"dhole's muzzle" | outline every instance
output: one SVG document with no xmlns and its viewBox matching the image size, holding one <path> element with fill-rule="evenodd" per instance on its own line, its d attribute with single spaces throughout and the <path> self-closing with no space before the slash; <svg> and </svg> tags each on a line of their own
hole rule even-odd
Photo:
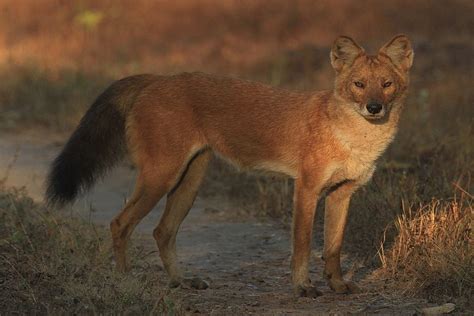
<svg viewBox="0 0 474 316">
<path fill-rule="evenodd" d="M 388 113 L 387 108 L 385 105 L 379 102 L 371 100 L 362 109 L 361 113 L 366 119 L 373 120 L 382 118 Z"/>
</svg>

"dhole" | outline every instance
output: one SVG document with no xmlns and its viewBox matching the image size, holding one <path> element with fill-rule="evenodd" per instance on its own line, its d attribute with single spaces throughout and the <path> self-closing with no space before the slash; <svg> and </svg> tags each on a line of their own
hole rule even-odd
<svg viewBox="0 0 474 316">
<path fill-rule="evenodd" d="M 171 279 L 170 285 L 177 286 L 184 280 L 177 266 L 176 237 L 179 227 L 192 205 L 212 154 L 216 154 L 242 168 L 261 169 L 283 173 L 295 180 L 292 234 L 292 281 L 297 295 L 314 297 L 321 294 L 310 282 L 308 275 L 313 223 L 318 198 L 325 195 L 324 259 L 325 263 L 324 273 L 329 286 L 338 293 L 354 292 L 358 287 L 343 279 L 340 264 L 340 253 L 350 198 L 355 190 L 370 180 L 375 168 L 375 162 L 394 137 L 405 98 L 414 54 L 409 39 L 403 35 L 398 35 L 381 48 L 376 55 L 369 55 L 349 37 L 340 36 L 335 42 L 330 53 L 331 64 L 336 73 L 334 90 L 305 93 L 288 91 L 257 83 L 199 73 L 187 73 L 171 76 L 139 75 L 125 78 L 114 83 L 100 95 L 87 112 L 58 157 L 54 161 L 48 178 L 47 201 L 53 204 L 63 204 L 73 201 L 77 195 L 90 188 L 96 179 L 128 153 L 138 170 L 135 190 L 123 209 L 111 222 L 113 245 L 118 270 L 127 270 L 126 246 L 134 228 L 150 211 L 163 196 L 167 194 L 166 207 L 154 234 L 164 266 Z"/>
</svg>

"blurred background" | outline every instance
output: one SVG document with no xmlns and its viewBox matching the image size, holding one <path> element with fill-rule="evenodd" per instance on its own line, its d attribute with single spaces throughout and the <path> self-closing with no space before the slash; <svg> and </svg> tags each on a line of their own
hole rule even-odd
<svg viewBox="0 0 474 316">
<path fill-rule="evenodd" d="M 326 0 L 261 1 L 253 0 L 98 1 L 40 0 L 0 0 L 0 130 L 5 133 L 33 130 L 68 135 L 97 95 L 114 80 L 137 73 L 171 74 L 184 71 L 200 71 L 254 80 L 281 87 L 302 90 L 327 89 L 332 87 L 334 75 L 329 63 L 329 51 L 333 40 L 339 35 L 349 35 L 370 52 L 376 53 L 378 48 L 399 32 L 407 34 L 414 43 L 415 57 L 409 97 L 397 139 L 382 158 L 373 181 L 356 195 L 352 203 L 351 216 L 346 239 L 346 250 L 377 266 L 383 266 L 391 273 L 406 272 L 400 262 L 413 256 L 412 247 L 426 247 L 427 240 L 436 244 L 428 246 L 445 251 L 440 256 L 443 268 L 434 268 L 429 285 L 436 289 L 443 283 L 442 291 L 459 291 L 472 276 L 472 248 L 467 248 L 466 234 L 447 244 L 452 229 L 459 230 L 459 218 L 472 221 L 472 192 L 471 178 L 474 167 L 474 95 L 473 91 L 474 21 L 474 2 L 470 0 L 437 1 L 425 0 L 360 1 Z M 286 179 L 239 173 L 220 162 L 214 162 L 201 194 L 206 197 L 220 195 L 252 216 L 277 218 L 285 225 L 290 217 L 292 182 Z M 421 238 L 415 222 L 427 214 L 427 210 L 432 212 L 429 218 L 452 216 L 458 219 L 446 222 L 436 219 L 445 235 L 433 229 L 430 236 Z M 417 257 L 407 278 L 413 280 L 425 269 L 426 262 Z M 392 243 L 408 246 L 404 253 L 390 253 Z M 377 253 L 383 240 L 387 249 L 381 260 Z M 457 258 L 448 269 L 442 258 Z M 439 269 L 454 271 L 443 279 Z M 444 236 L 445 241 L 435 240 L 434 235 Z M 414 239 L 402 239 L 403 232 Z"/>
</svg>

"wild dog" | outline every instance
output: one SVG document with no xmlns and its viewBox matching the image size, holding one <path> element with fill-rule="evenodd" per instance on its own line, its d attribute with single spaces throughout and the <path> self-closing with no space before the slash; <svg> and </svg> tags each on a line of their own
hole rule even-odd
<svg viewBox="0 0 474 316">
<path fill-rule="evenodd" d="M 123 209 L 112 221 L 110 225 L 117 268 L 121 271 L 127 270 L 126 250 L 128 241 L 135 227 L 150 211 L 163 196 L 167 194 L 166 207 L 154 234 L 163 264 L 170 278 L 170 285 L 177 286 L 185 280 L 178 267 L 176 249 L 176 233 L 192 205 L 212 154 L 215 153 L 245 169 L 262 169 L 282 173 L 294 179 L 294 208 L 292 230 L 292 280 L 296 295 L 314 297 L 321 294 L 310 282 L 308 275 L 313 223 L 318 198 L 325 194 L 324 261 L 324 274 L 331 289 L 339 293 L 355 292 L 358 287 L 343 279 L 340 263 L 340 254 L 350 198 L 357 189 L 369 181 L 375 169 L 375 162 L 394 138 L 407 91 L 410 70 L 414 55 L 409 38 L 399 34 L 382 47 L 376 55 L 368 55 L 353 39 L 343 36 L 336 39 L 330 52 L 330 62 L 336 73 L 334 90 L 308 93 L 288 91 L 253 82 L 198 73 L 186 73 L 170 76 L 161 76 L 145 74 L 128 77 L 115 82 L 100 95 L 88 110 L 58 157 L 54 160 L 48 178 L 46 197 L 49 203 L 63 205 L 73 200 L 92 186 L 95 180 L 106 172 L 128 152 L 138 171 L 135 190 Z"/>
</svg>

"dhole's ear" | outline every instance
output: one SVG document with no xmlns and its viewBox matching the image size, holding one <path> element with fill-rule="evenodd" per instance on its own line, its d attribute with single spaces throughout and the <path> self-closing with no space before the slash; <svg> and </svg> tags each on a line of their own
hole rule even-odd
<svg viewBox="0 0 474 316">
<path fill-rule="evenodd" d="M 358 56 L 364 53 L 364 49 L 359 46 L 354 40 L 349 37 L 345 36 L 339 36 L 335 41 L 331 50 L 330 55 L 331 64 L 334 69 L 339 72 L 346 66 L 350 66 Z"/>
<path fill-rule="evenodd" d="M 387 55 L 390 58 L 394 65 L 407 72 L 411 67 L 413 63 L 414 54 L 411 43 L 407 36 L 403 35 L 397 35 L 386 44 L 379 50 L 379 54 Z"/>
</svg>

